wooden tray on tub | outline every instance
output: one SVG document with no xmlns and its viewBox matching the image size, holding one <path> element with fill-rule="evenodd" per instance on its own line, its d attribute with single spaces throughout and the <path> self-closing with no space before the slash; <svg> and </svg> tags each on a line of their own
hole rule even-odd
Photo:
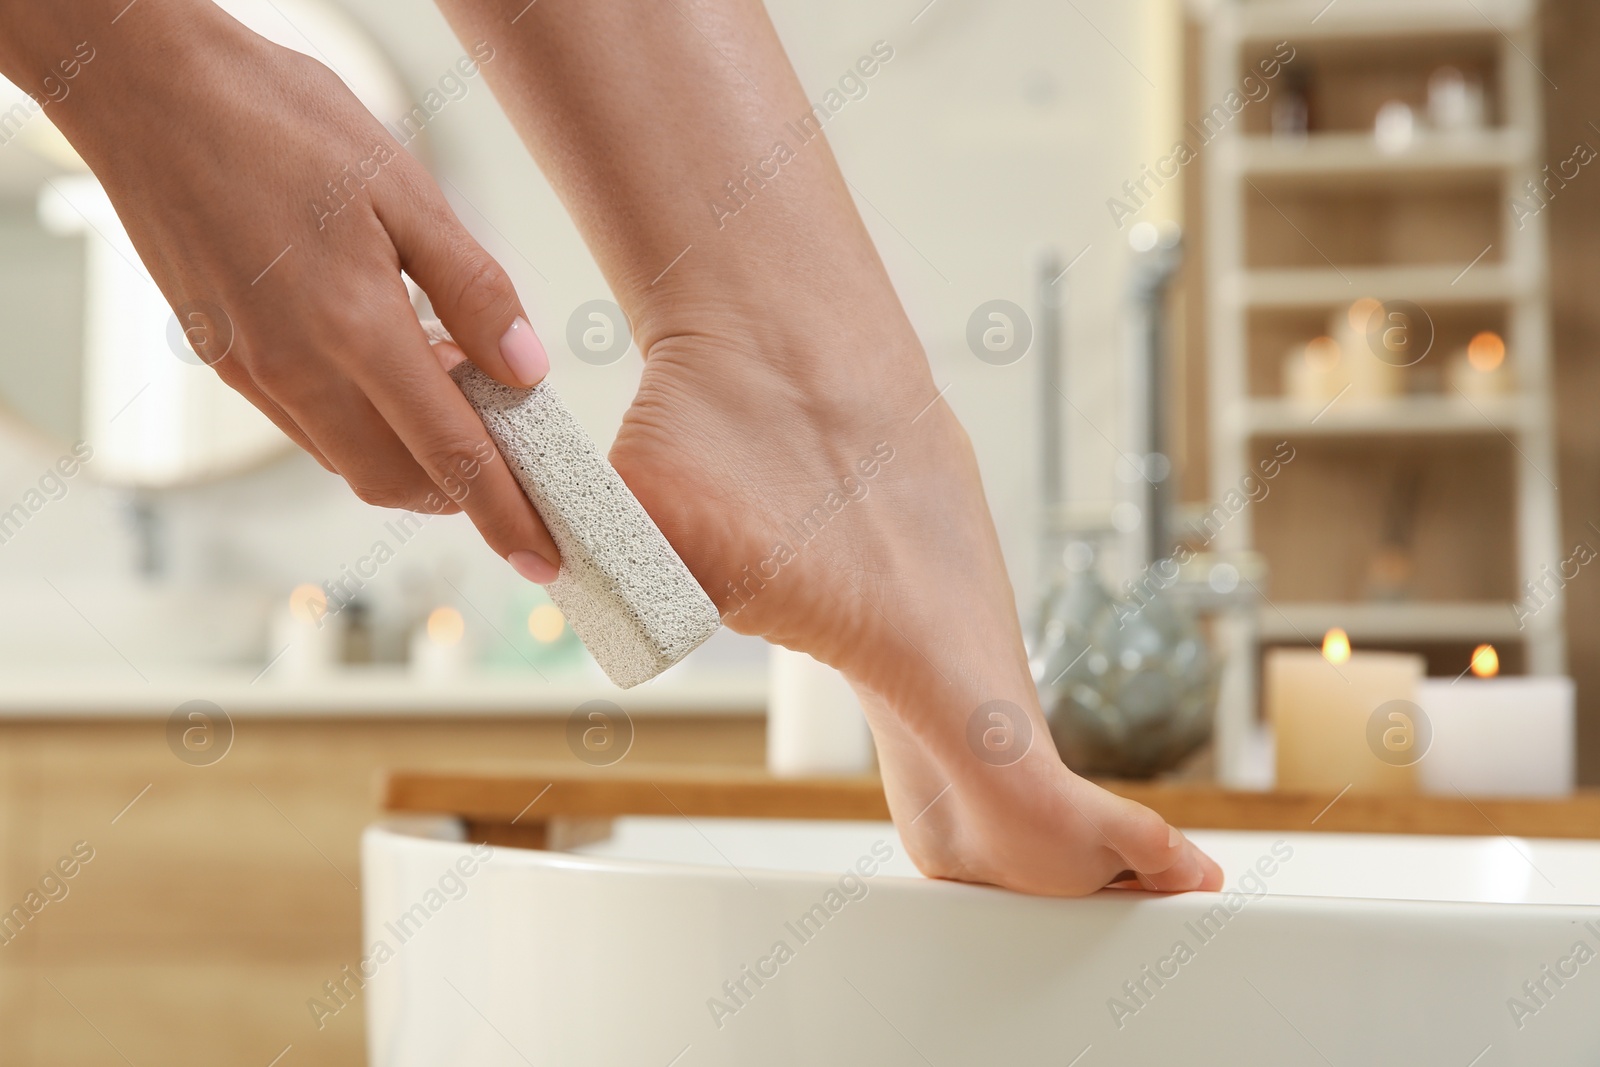
<svg viewBox="0 0 1600 1067">
<path fill-rule="evenodd" d="M 395 770 L 383 776 L 382 805 L 389 812 L 452 815 L 465 821 L 469 838 L 497 845 L 558 850 L 608 836 L 611 819 L 629 815 L 885 821 L 890 816 L 878 777 L 778 779 L 755 767 L 650 765 L 575 770 L 571 764 L 525 764 L 496 768 Z M 1485 798 L 1384 794 L 1238 791 L 1204 784 L 1106 781 L 1105 788 L 1146 805 L 1180 828 L 1600 839 L 1600 791 L 1584 790 L 1565 798 Z"/>
</svg>

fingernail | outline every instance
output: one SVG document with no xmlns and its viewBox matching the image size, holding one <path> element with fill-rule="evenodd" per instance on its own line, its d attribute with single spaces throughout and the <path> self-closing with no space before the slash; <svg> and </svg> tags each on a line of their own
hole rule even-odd
<svg viewBox="0 0 1600 1067">
<path fill-rule="evenodd" d="M 499 345 L 502 356 L 514 376 L 525 386 L 530 387 L 539 383 L 549 373 L 549 361 L 546 351 L 525 318 L 518 316 L 500 339 Z"/>
<path fill-rule="evenodd" d="M 1169 826 L 1169 836 L 1168 845 L 1169 849 L 1178 847 L 1184 839 L 1178 830 L 1174 827 Z"/>
<path fill-rule="evenodd" d="M 507 562 L 525 579 L 536 584 L 544 585 L 555 581 L 559 574 L 559 567 L 532 551 L 515 551 L 506 556 Z"/>
</svg>

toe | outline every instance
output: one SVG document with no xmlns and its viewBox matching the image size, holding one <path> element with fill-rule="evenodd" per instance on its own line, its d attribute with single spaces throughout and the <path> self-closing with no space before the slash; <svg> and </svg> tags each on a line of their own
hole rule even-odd
<svg viewBox="0 0 1600 1067">
<path fill-rule="evenodd" d="M 1137 872 L 1139 886 L 1151 890 L 1169 892 L 1219 889 L 1223 883 L 1220 867 L 1153 811 L 1143 806 L 1083 782 L 1087 786 L 1080 801 L 1121 861 L 1120 866 Z"/>
<path fill-rule="evenodd" d="M 1204 874 L 1200 886 L 1201 890 L 1214 892 L 1222 890 L 1226 876 L 1221 866 L 1214 860 L 1203 852 L 1190 845 L 1200 860 Z"/>
<path fill-rule="evenodd" d="M 1095 821 L 1111 846 L 1124 861 L 1123 865 L 1146 875 L 1167 871 L 1179 861 L 1187 842 L 1155 812 L 1141 805 L 1092 786 L 1095 810 L 1088 811 L 1089 817 Z"/>
<path fill-rule="evenodd" d="M 1144 872 L 1143 877 L 1152 890 L 1166 892 L 1184 892 L 1203 888 L 1207 879 L 1206 859 L 1194 846 L 1177 834 L 1180 843 L 1175 849 L 1176 854 L 1169 866 L 1160 871 Z"/>
</svg>

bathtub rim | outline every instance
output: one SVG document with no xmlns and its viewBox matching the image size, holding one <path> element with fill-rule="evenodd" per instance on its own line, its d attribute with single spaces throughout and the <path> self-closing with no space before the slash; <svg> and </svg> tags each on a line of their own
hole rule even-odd
<svg viewBox="0 0 1600 1067">
<path fill-rule="evenodd" d="M 493 845 L 494 852 L 508 851 L 521 869 L 628 876 L 632 879 L 702 880 L 720 885 L 748 881 L 821 890 L 836 884 L 844 871 L 796 871 L 757 867 L 739 868 L 705 865 L 684 861 L 667 862 Z M 1330 905 L 1339 910 L 1412 912 L 1432 908 L 1465 909 L 1506 919 L 1515 913 L 1548 919 L 1569 912 L 1575 921 L 1600 921 L 1600 904 L 1520 901 L 1470 901 L 1407 897 L 1363 897 L 1269 892 L 1258 897 L 1245 894 L 1249 910 L 1326 912 Z M 877 873 L 870 878 L 875 891 L 945 894 L 954 900 L 1009 900 L 1027 906 L 1085 901 L 1166 909 L 1221 902 L 1237 890 L 1161 893 L 1128 889 L 1102 889 L 1081 898 L 1035 896 L 988 885 Z M 434 849 L 441 854 L 474 846 L 467 838 L 465 821 L 454 816 L 388 815 L 362 829 L 361 842 L 363 857 L 369 847 L 395 847 L 386 842 L 405 842 L 397 847 Z M 1489 835 L 1476 837 L 1407 835 L 1407 841 L 1492 841 L 1500 838 Z M 1389 835 L 1317 833 L 1318 837 L 1365 838 Z M 1268 835 L 1278 831 L 1207 831 L 1213 833 Z M 1573 838 L 1572 843 L 1600 847 L 1597 842 Z M 1562 843 L 1569 839 L 1543 839 Z"/>
</svg>

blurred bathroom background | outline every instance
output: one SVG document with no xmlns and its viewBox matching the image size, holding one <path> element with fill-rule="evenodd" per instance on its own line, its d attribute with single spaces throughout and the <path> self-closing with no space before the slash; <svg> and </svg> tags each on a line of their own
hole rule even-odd
<svg viewBox="0 0 1600 1067">
<path fill-rule="evenodd" d="M 1419 679 L 1572 678 L 1571 689 L 1505 690 L 1517 707 L 1549 704 L 1548 748 L 1528 754 L 1530 775 L 1571 786 L 1600 779 L 1600 472 L 1600 302 L 1600 178 L 1593 175 L 1600 11 L 1580 0 L 1043 0 L 771 1 L 767 5 L 813 100 L 883 41 L 894 57 L 846 93 L 826 131 L 951 405 L 972 436 L 1054 727 L 1131 708 L 1150 663 L 1167 672 L 1154 717 L 1188 716 L 1168 747 L 1115 750 L 1092 768 L 1270 787 L 1276 772 L 1267 703 L 1296 686 L 1293 662 L 1268 671 L 1273 650 L 1402 654 Z M 198 1062 L 343 1063 L 360 1057 L 360 1008 L 311 1026 L 304 1003 L 359 955 L 356 837 L 375 812 L 372 779 L 382 768 L 485 759 L 571 759 L 568 718 L 585 700 L 611 699 L 632 718 L 637 759 L 762 764 L 772 677 L 798 678 L 760 643 L 725 631 L 663 677 L 625 696 L 607 684 L 552 604 L 482 545 L 464 516 L 413 519 L 366 505 L 217 385 L 139 269 L 81 168 L 23 94 L 0 93 L 0 847 L 0 907 L 21 899 L 78 840 L 96 852 L 49 917 L 0 944 L 0 1064 L 178 1062 L 174 1031 Z M 601 274 L 480 77 L 461 75 L 462 46 L 427 0 L 231 2 L 286 45 L 334 48 L 379 118 L 396 126 L 431 96 L 417 151 L 464 223 L 514 278 L 566 400 L 597 441 L 609 442 L 638 382 L 638 350 L 620 352 Z M 1110 656 L 1070 643 L 1133 603 L 1148 644 Z M 307 624 L 332 603 L 334 627 Z"/>
<path fill-rule="evenodd" d="M 1161 154 L 1178 115 L 1180 28 L 1164 6 L 1052 12 L 1025 6 L 994 12 L 943 3 L 917 20 L 846 5 L 771 10 L 806 84 L 822 94 L 881 40 L 895 55 L 828 127 L 869 225 L 927 346 L 939 381 L 976 440 L 1020 597 L 1035 599 L 1038 457 L 1033 442 L 1036 378 L 1028 365 L 997 368 L 974 358 L 965 338 L 970 313 L 997 297 L 1032 308 L 1036 265 L 1052 246 L 1083 254 L 1072 269 L 1071 348 L 1107 357 L 1081 359 L 1068 386 L 1099 426 L 1068 422 L 1077 491 L 1086 499 L 1112 497 L 1117 383 L 1117 344 L 1128 242 L 1106 213 L 1105 201 L 1143 161 Z M 139 681 L 128 660 L 146 675 L 265 666 L 272 612 L 298 584 L 333 582 L 371 552 L 390 516 L 362 504 L 307 457 L 274 448 L 243 443 L 231 470 L 192 453 L 176 468 L 157 455 L 147 480 L 180 484 L 143 491 L 105 483 L 98 473 L 110 460 L 121 482 L 144 479 L 105 451 L 3 546 L 0 575 L 13 610 L 1 620 L 0 661 L 10 670 Z M 175 317 L 164 312 L 161 335 L 142 339 L 173 395 L 134 395 L 149 375 L 101 384 L 86 375 L 85 232 L 89 226 L 40 218 L 71 172 L 28 148 L 48 146 L 42 114 L 8 136 L 0 167 L 5 233 L 0 304 L 6 323 L 2 471 L 19 501 L 80 434 L 84 403 L 127 425 L 149 407 L 145 435 L 171 437 L 136 452 L 210 445 L 209 430 L 175 427 L 172 412 L 206 368 L 173 356 Z M 598 440 L 611 438 L 638 382 L 638 350 L 607 366 L 575 356 L 565 338 L 582 306 L 611 296 L 578 235 L 479 78 L 460 78 L 417 142 L 459 216 L 511 274 L 550 350 L 566 399 Z M 362 591 L 377 659 L 394 660 L 404 649 L 397 631 L 415 626 L 428 610 L 462 598 L 499 625 L 527 599 L 505 567 L 480 545 L 463 516 L 432 519 Z M 392 125 L 449 75 L 465 52 L 432 6 L 339 4 L 390 63 L 401 88 Z M 761 649 L 729 637 L 697 654 L 695 667 L 761 665 Z M 260 18 L 295 44 L 301 4 L 262 5 Z M 1140 217 L 1176 219 L 1183 208 L 1175 187 Z M 117 283 L 138 279 L 120 255 L 105 267 Z M 489 660 L 500 641 L 491 631 L 481 650 Z M 129 344 L 126 321 L 115 327 L 117 347 Z"/>
</svg>

